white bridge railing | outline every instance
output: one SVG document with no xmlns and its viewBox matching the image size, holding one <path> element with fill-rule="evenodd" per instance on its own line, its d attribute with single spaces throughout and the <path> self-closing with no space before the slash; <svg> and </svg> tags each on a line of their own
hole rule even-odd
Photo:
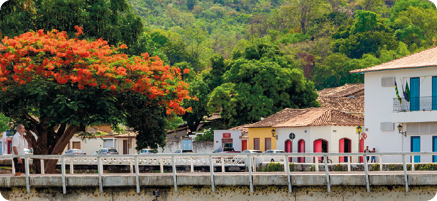
<svg viewBox="0 0 437 201">
<path fill-rule="evenodd" d="M 348 156 L 348 158 L 353 157 L 363 157 L 364 173 L 366 180 L 367 191 L 370 192 L 368 168 L 366 156 L 379 156 L 379 171 L 383 171 L 382 164 L 382 156 L 401 156 L 402 160 L 406 192 L 408 192 L 407 167 L 406 157 L 410 157 L 428 155 L 437 155 L 437 152 L 404 152 L 394 153 L 388 152 L 386 153 L 273 153 L 269 154 L 261 153 L 216 153 L 200 154 L 196 153 L 182 154 L 160 154 L 138 155 L 113 155 L 109 156 L 93 155 L 79 155 L 75 156 L 65 155 L 21 155 L 20 157 L 25 159 L 26 189 L 30 194 L 29 165 L 29 160 L 40 160 L 41 164 L 41 174 L 45 174 L 44 169 L 44 160 L 51 159 L 59 160 L 61 165 L 63 192 L 66 195 L 66 164 L 70 165 L 70 174 L 74 174 L 74 165 L 83 164 L 97 164 L 97 170 L 99 178 L 99 184 L 100 192 L 103 193 L 102 175 L 103 173 L 103 165 L 130 165 L 130 171 L 132 175 L 135 171 L 137 193 L 140 193 L 139 172 L 139 165 L 160 165 L 160 173 L 164 173 L 164 165 L 171 166 L 174 180 L 174 188 L 177 193 L 177 189 L 176 174 L 177 176 L 176 166 L 185 165 L 191 166 L 191 172 L 194 172 L 194 165 L 209 166 L 211 179 L 212 191 L 215 192 L 214 181 L 214 166 L 221 166 L 222 172 L 225 172 L 225 167 L 230 165 L 243 166 L 247 166 L 250 187 L 250 191 L 253 192 L 252 172 L 256 172 L 256 168 L 253 164 L 256 159 L 268 157 L 283 158 L 284 172 L 276 172 L 277 175 L 287 173 L 289 192 L 292 192 L 288 157 L 308 157 L 315 158 L 315 171 L 319 172 L 319 164 L 318 157 L 324 157 L 324 163 L 320 165 L 324 165 L 328 190 L 328 192 L 331 192 L 327 159 L 331 157 Z M 0 160 L 12 160 L 14 156 L 10 155 L 1 155 Z M 349 159 L 346 163 L 350 172 L 351 163 Z M 414 166 L 414 159 L 411 163 L 411 171 L 415 171 Z M 12 161 L 12 172 L 15 173 L 14 165 Z M 275 172 L 270 173 L 275 175 Z"/>
</svg>

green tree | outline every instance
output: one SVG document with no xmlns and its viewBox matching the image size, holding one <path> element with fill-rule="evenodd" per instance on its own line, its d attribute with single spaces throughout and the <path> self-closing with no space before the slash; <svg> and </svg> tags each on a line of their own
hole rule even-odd
<svg viewBox="0 0 437 201">
<path fill-rule="evenodd" d="M 315 91 L 313 83 L 305 79 L 301 70 L 294 67 L 294 63 L 280 52 L 278 48 L 262 44 L 247 47 L 244 52 L 240 54 L 233 54 L 236 56 L 231 60 L 225 62 L 225 66 L 229 66 L 229 70 L 226 71 L 223 76 L 223 84 L 214 89 L 211 95 L 208 106 L 215 108 L 224 108 L 221 112 L 221 117 L 228 121 L 230 126 L 235 126 L 258 121 L 262 117 L 266 117 L 287 107 L 296 108 L 301 108 L 319 106 L 316 100 L 318 95 Z"/>
<path fill-rule="evenodd" d="M 305 35 L 307 31 L 307 26 L 311 20 L 319 18 L 321 16 L 331 9 L 330 5 L 323 0 L 288 0 L 286 4 L 280 7 L 284 15 L 288 16 L 290 22 L 293 22 L 299 26 Z"/>
<path fill-rule="evenodd" d="M 3 113 L 0 113 L 0 133 L 5 131 L 9 129 L 10 118 L 6 117 Z"/>
</svg>

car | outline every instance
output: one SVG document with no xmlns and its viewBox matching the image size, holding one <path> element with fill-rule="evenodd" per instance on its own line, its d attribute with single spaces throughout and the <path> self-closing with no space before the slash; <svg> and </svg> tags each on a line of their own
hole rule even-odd
<svg viewBox="0 0 437 201">
<path fill-rule="evenodd" d="M 175 153 L 195 153 L 191 150 L 183 149 L 181 149 L 174 152 Z"/>
<path fill-rule="evenodd" d="M 117 150 L 113 148 L 103 148 L 97 151 L 96 152 L 94 155 L 117 155 L 119 154 Z"/>
<path fill-rule="evenodd" d="M 137 154 L 155 154 L 158 152 L 156 150 L 148 149 L 144 149 L 140 150 Z"/>
<path fill-rule="evenodd" d="M 244 151 L 240 153 L 262 153 L 262 151 L 258 150 L 244 150 Z"/>
<path fill-rule="evenodd" d="M 213 151 L 213 153 L 242 153 L 239 151 L 235 151 L 234 148 L 230 147 L 221 147 Z"/>
<path fill-rule="evenodd" d="M 267 154 L 280 153 L 286 153 L 285 151 L 281 150 L 268 150 L 264 152 L 267 156 L 264 157 L 264 162 L 284 162 L 284 157 L 282 156 L 276 156 L 270 155 L 270 156 Z"/>
<path fill-rule="evenodd" d="M 86 154 L 83 150 L 77 149 L 71 149 L 69 150 L 62 155 L 86 155 Z"/>
<path fill-rule="evenodd" d="M 33 155 L 33 149 L 32 148 L 30 149 L 24 148 L 25 155 Z"/>
</svg>

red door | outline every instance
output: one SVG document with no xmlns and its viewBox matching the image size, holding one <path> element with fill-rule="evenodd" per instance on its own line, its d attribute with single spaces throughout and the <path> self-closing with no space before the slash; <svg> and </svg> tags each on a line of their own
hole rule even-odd
<svg viewBox="0 0 437 201">
<path fill-rule="evenodd" d="M 243 140 L 241 141 L 242 143 L 242 150 L 240 151 L 244 151 L 247 150 L 247 140 Z"/>
<path fill-rule="evenodd" d="M 339 153 L 344 153 L 345 150 L 344 149 L 345 145 L 344 147 L 344 140 L 345 142 L 344 138 L 342 139 L 340 139 L 339 146 L 340 146 L 339 149 Z M 339 162 L 344 162 L 344 156 L 340 156 L 339 158 Z"/>
<path fill-rule="evenodd" d="M 287 153 L 291 153 L 292 151 L 292 145 L 290 140 L 287 140 L 285 143 L 285 152 Z M 289 157 L 289 162 L 292 162 L 291 157 Z"/>
<path fill-rule="evenodd" d="M 300 140 L 298 143 L 298 153 L 305 153 L 305 142 L 304 140 Z M 305 157 L 299 157 L 298 160 L 299 163 L 305 163 Z"/>
<path fill-rule="evenodd" d="M 317 140 L 315 141 L 314 142 L 314 153 L 322 153 L 322 140 Z M 318 160 L 321 160 L 321 157 L 318 157 Z M 315 164 L 315 161 L 314 162 Z"/>
</svg>

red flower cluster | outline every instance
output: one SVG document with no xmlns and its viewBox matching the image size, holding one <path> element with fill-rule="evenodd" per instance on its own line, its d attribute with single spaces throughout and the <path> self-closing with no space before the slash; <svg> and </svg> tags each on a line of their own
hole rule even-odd
<svg viewBox="0 0 437 201">
<path fill-rule="evenodd" d="M 161 105 L 166 106 L 168 114 L 182 114 L 187 110 L 179 105 L 185 99 L 190 99 L 187 88 L 188 84 L 182 81 L 180 69 L 164 65 L 158 56 L 150 57 L 146 52 L 140 57 L 129 57 L 124 54 L 115 53 L 116 49 L 127 48 L 126 44 L 118 47 L 109 46 L 106 41 L 99 39 L 91 42 L 77 38 L 69 39 L 66 33 L 55 30 L 44 33 L 43 29 L 37 32 L 29 32 L 14 38 L 5 37 L 2 41 L 4 45 L 0 45 L 0 87 L 4 91 L 38 80 L 43 79 L 48 82 L 55 82 L 61 85 L 68 85 L 75 84 L 81 91 L 97 87 L 112 93 L 127 91 L 134 93 L 140 93 L 151 99 L 158 99 Z M 77 31 L 76 36 L 83 34 L 82 27 L 74 26 Z M 189 69 L 185 69 L 183 73 L 188 73 Z"/>
</svg>

